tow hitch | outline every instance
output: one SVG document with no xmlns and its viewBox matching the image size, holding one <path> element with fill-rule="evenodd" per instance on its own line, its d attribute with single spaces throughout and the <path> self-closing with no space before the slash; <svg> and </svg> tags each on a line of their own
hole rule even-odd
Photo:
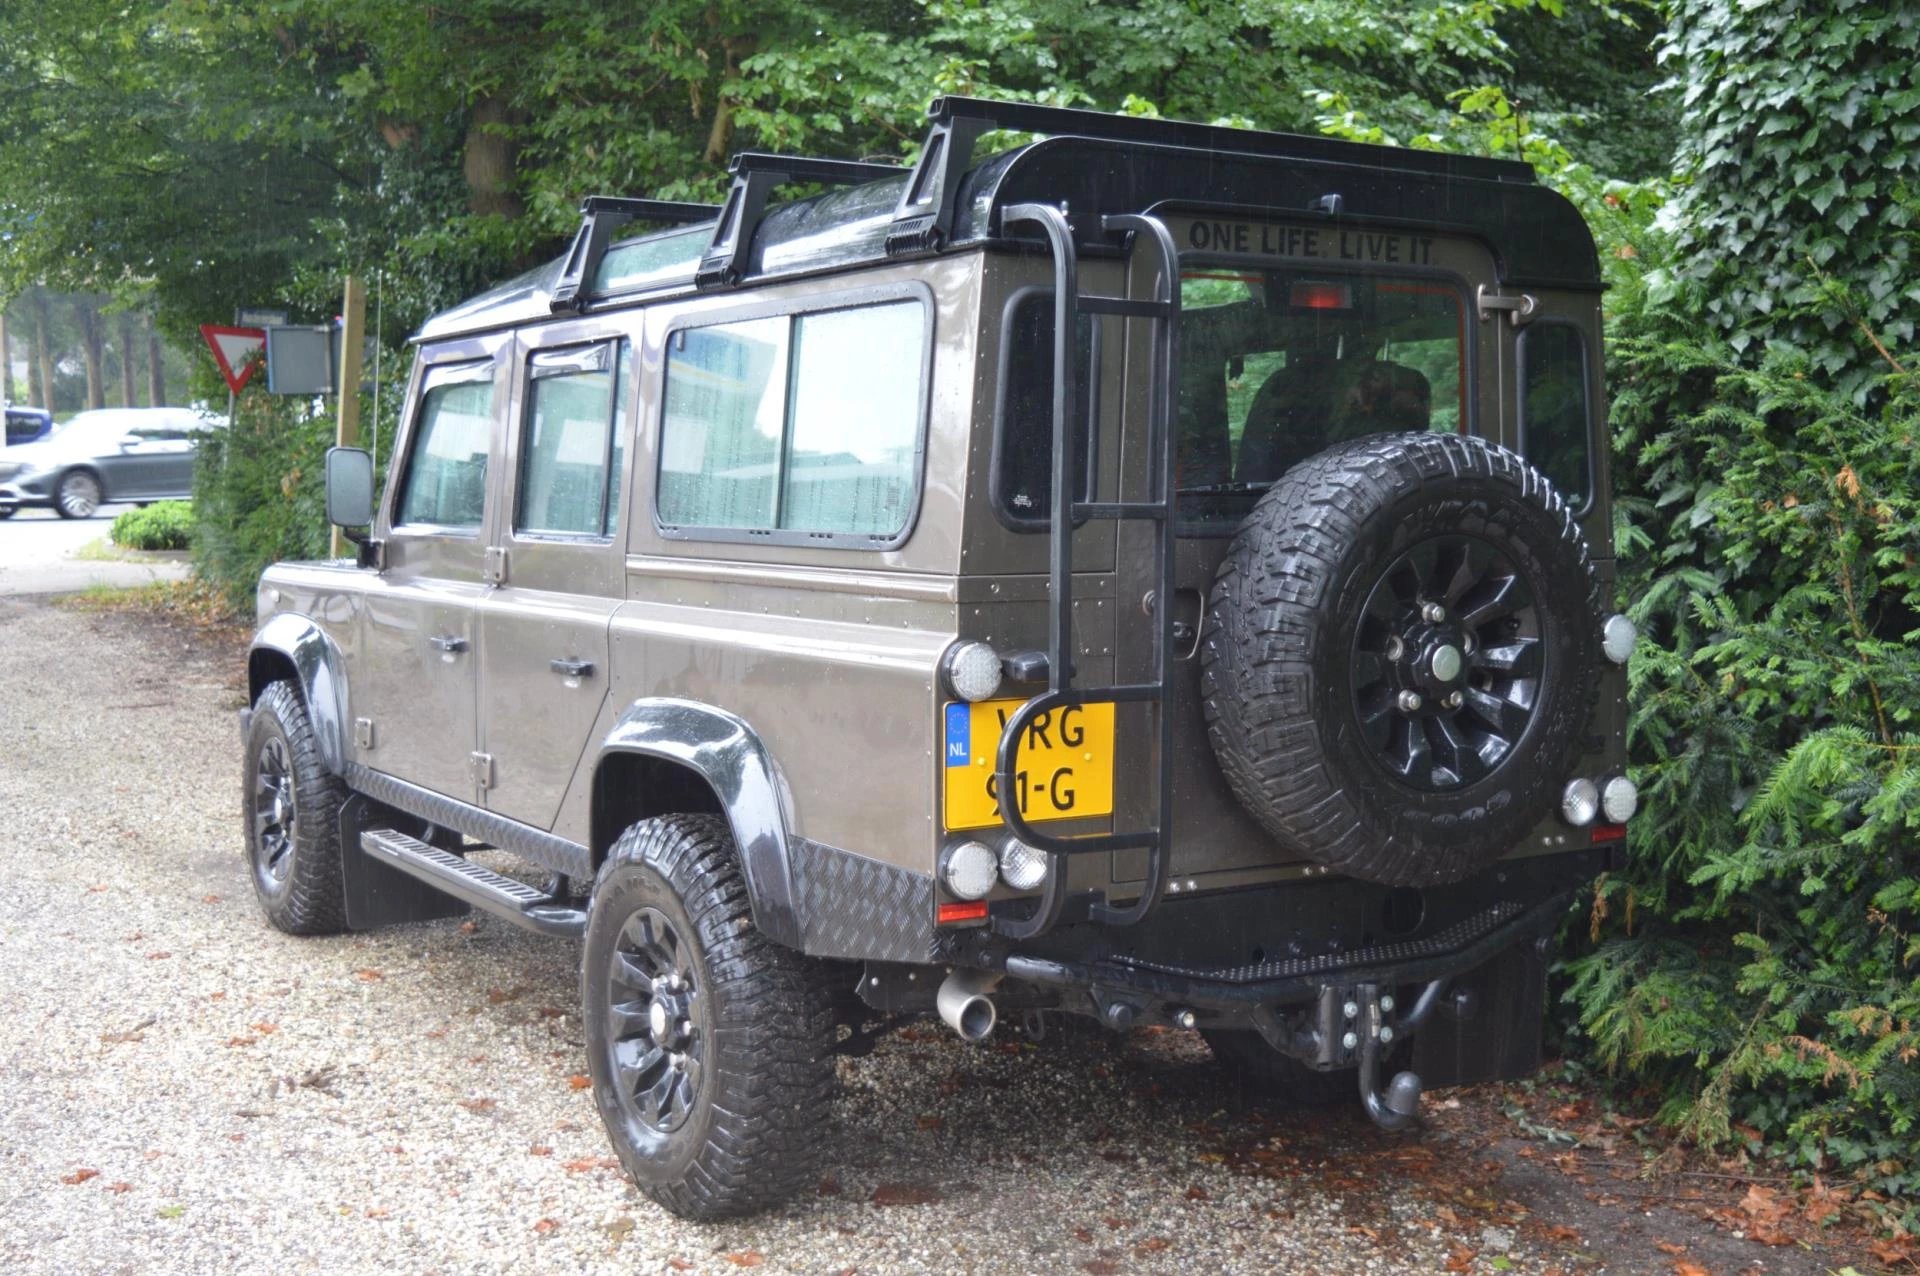
<svg viewBox="0 0 1920 1276">
<path fill-rule="evenodd" d="M 1376 1124 L 1392 1132 L 1406 1128 L 1416 1117 L 1423 1088 L 1422 1078 L 1408 1069 L 1395 1074 L 1382 1091 L 1380 1084 L 1381 1062 L 1396 1040 L 1403 1039 L 1432 1015 L 1448 980 L 1442 979 L 1425 984 L 1411 1009 L 1395 1018 L 1396 999 L 1375 984 L 1322 987 L 1316 1008 L 1315 1063 L 1323 1067 L 1341 1066 L 1357 1058 L 1360 1093 L 1367 1113 Z"/>
</svg>

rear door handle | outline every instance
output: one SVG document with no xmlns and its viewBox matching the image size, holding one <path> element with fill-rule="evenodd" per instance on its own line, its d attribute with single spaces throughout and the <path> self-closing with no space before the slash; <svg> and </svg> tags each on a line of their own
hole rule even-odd
<svg viewBox="0 0 1920 1276">
<path fill-rule="evenodd" d="M 469 644 L 466 638 L 455 635 L 438 635 L 427 638 L 429 645 L 444 653 L 455 653 L 467 650 Z"/>
<path fill-rule="evenodd" d="M 573 678 L 580 678 L 592 676 L 595 667 L 592 661 L 578 659 L 552 659 L 549 667 L 554 673 Z"/>
</svg>

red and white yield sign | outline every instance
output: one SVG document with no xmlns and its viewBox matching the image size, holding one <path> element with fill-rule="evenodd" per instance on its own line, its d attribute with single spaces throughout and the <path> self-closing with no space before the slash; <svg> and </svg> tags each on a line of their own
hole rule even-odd
<svg viewBox="0 0 1920 1276">
<path fill-rule="evenodd" d="M 261 362 L 256 356 L 265 350 L 266 332 L 261 328 L 214 325 L 201 325 L 200 331 L 210 347 L 226 383 L 236 395 L 241 391 Z"/>
</svg>

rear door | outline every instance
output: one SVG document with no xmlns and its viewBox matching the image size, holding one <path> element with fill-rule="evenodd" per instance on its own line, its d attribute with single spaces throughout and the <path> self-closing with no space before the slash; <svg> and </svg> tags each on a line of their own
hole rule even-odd
<svg viewBox="0 0 1920 1276">
<path fill-rule="evenodd" d="M 1492 262 L 1480 246 L 1406 232 L 1248 223 L 1248 233 L 1196 235 L 1191 224 L 1174 222 L 1175 241 L 1260 245 L 1266 252 L 1183 256 L 1176 399 L 1176 485 L 1180 493 L 1175 597 L 1176 651 L 1170 686 L 1174 736 L 1174 872 L 1181 876 L 1240 871 L 1297 858 L 1256 824 L 1233 796 L 1215 759 L 1200 704 L 1198 641 L 1205 601 L 1233 534 L 1267 488 L 1293 465 L 1337 443 L 1369 433 L 1427 430 L 1499 436 L 1500 342 L 1483 334 L 1474 317 L 1475 288 L 1493 282 Z M 1130 322 L 1125 454 L 1135 491 L 1144 483 L 1147 323 Z M 1153 585 L 1149 529 L 1137 523 L 1123 527 L 1118 567 L 1123 614 L 1140 615 Z M 1117 646 L 1120 681 L 1151 677 L 1153 634 L 1149 623 L 1120 624 Z M 1152 824 L 1151 785 L 1123 786 L 1117 824 L 1131 828 Z M 1142 729 L 1122 732 L 1120 775 L 1151 775 Z M 1138 881 L 1144 870 L 1144 854 L 1116 855 L 1115 880 Z M 1136 254 L 1134 295 L 1149 295 L 1151 254 Z"/>
<path fill-rule="evenodd" d="M 612 614 L 622 601 L 625 576 L 621 536 L 626 460 L 631 454 L 634 385 L 632 342 L 606 318 L 526 333 L 518 350 L 508 463 L 497 484 L 502 512 L 492 539 L 503 577 L 479 604 L 480 746 L 489 809 L 542 829 L 551 829 L 608 694 L 608 632 Z"/>
</svg>

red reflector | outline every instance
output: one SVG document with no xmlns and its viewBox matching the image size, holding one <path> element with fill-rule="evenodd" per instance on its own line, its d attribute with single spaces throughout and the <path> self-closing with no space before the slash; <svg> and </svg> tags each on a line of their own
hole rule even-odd
<svg viewBox="0 0 1920 1276">
<path fill-rule="evenodd" d="M 1311 281 L 1295 281 L 1290 288 L 1290 305 L 1297 307 L 1320 309 L 1350 309 L 1352 304 L 1350 287 L 1342 283 Z"/>
<path fill-rule="evenodd" d="M 988 903 L 984 900 L 979 901 L 940 903 L 937 908 L 937 919 L 939 924 L 947 924 L 970 921 L 983 920 L 988 916 Z"/>
<path fill-rule="evenodd" d="M 1596 824 L 1591 831 L 1591 843 L 1596 844 L 1609 843 L 1624 840 L 1627 833 L 1626 826 L 1617 824 Z"/>
</svg>

